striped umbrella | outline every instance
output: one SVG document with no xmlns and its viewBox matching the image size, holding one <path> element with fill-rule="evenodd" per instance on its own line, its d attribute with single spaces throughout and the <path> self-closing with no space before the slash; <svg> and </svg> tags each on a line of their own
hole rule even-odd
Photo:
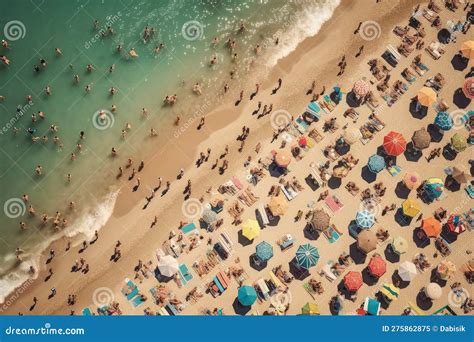
<svg viewBox="0 0 474 342">
<path fill-rule="evenodd" d="M 414 199 L 410 198 L 406 200 L 405 200 L 402 205 L 403 213 L 405 215 L 412 218 L 416 216 L 420 211 L 421 210 L 419 202 Z"/>
<path fill-rule="evenodd" d="M 379 278 L 386 273 L 386 271 L 387 267 L 386 262 L 379 254 L 372 256 L 371 260 L 369 261 L 368 268 L 369 272 L 375 277 Z"/>
<path fill-rule="evenodd" d="M 402 237 L 400 236 L 398 236 L 394 238 L 391 243 L 392 249 L 396 254 L 400 255 L 406 253 L 408 248 L 408 244 L 406 240 Z"/>
<path fill-rule="evenodd" d="M 354 83 L 353 90 L 354 94 L 355 94 L 360 97 L 363 97 L 367 95 L 370 90 L 370 86 L 368 82 L 364 79 L 360 79 Z"/>
<path fill-rule="evenodd" d="M 466 97 L 470 99 L 474 99 L 474 78 L 471 77 L 471 78 L 466 79 L 463 85 L 463 91 Z"/>
<path fill-rule="evenodd" d="M 426 181 L 426 182 L 424 186 L 425 191 L 434 199 L 435 199 L 439 198 L 442 194 L 444 189 L 444 184 L 442 180 L 438 178 L 431 178 Z"/>
<path fill-rule="evenodd" d="M 451 139 L 451 144 L 454 149 L 458 152 L 462 152 L 463 151 L 467 148 L 467 138 L 462 135 L 458 133 L 455 133 Z"/>
<path fill-rule="evenodd" d="M 367 229 L 372 227 L 375 223 L 375 218 L 374 214 L 365 209 L 364 210 L 358 211 L 356 215 L 356 222 L 359 227 Z"/>
<path fill-rule="evenodd" d="M 407 188 L 411 190 L 417 188 L 421 184 L 421 180 L 420 175 L 416 172 L 407 172 L 404 177 L 403 180 L 404 183 Z"/>
<path fill-rule="evenodd" d="M 273 255 L 273 248 L 268 242 L 264 241 L 263 241 L 256 246 L 256 253 L 257 257 L 263 261 L 268 261 Z"/>
<path fill-rule="evenodd" d="M 376 173 L 377 173 L 383 170 L 385 167 L 386 166 L 384 158 L 382 156 L 378 155 L 375 154 L 370 157 L 368 161 L 368 167 L 371 172 Z"/>
<path fill-rule="evenodd" d="M 401 133 L 393 131 L 390 131 L 384 138 L 383 142 L 383 146 L 388 155 L 395 156 L 397 156 L 401 154 L 405 151 L 407 143 L 405 139 Z"/>
<path fill-rule="evenodd" d="M 456 234 L 460 234 L 466 230 L 466 227 L 464 221 L 461 216 L 456 214 L 453 214 L 448 218 L 447 225 L 450 231 Z"/>
<path fill-rule="evenodd" d="M 362 285 L 363 281 L 361 272 L 349 271 L 345 276 L 343 281 L 344 285 L 349 291 L 354 292 L 358 290 Z"/>
<path fill-rule="evenodd" d="M 440 129 L 444 131 L 448 131 L 452 128 L 454 124 L 453 120 L 449 114 L 450 113 L 444 112 L 439 112 L 436 117 L 434 122 L 436 126 Z"/>
<path fill-rule="evenodd" d="M 300 245 L 296 253 L 296 259 L 298 263 L 299 266 L 308 269 L 311 267 L 316 265 L 319 259 L 319 253 L 317 249 L 309 244 L 303 244 L 305 245 Z"/>
</svg>

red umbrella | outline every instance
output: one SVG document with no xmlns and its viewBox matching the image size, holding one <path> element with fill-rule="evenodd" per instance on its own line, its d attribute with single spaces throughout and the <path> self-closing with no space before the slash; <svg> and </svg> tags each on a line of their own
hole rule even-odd
<svg viewBox="0 0 474 342">
<path fill-rule="evenodd" d="M 361 272 L 350 271 L 345 275 L 344 280 L 344 285 L 349 291 L 354 292 L 358 290 L 362 285 L 363 281 Z"/>
<path fill-rule="evenodd" d="M 379 278 L 384 274 L 386 273 L 386 263 L 384 259 L 379 255 L 374 255 L 369 262 L 368 267 L 370 273 L 374 276 L 378 278 Z"/>
<path fill-rule="evenodd" d="M 302 136 L 298 141 L 298 144 L 303 147 L 307 145 L 307 141 L 306 137 Z"/>
<path fill-rule="evenodd" d="M 391 131 L 384 137 L 383 146 L 388 155 L 395 156 L 397 156 L 401 154 L 405 151 L 407 143 L 405 139 L 401 133 L 393 131 Z"/>
</svg>

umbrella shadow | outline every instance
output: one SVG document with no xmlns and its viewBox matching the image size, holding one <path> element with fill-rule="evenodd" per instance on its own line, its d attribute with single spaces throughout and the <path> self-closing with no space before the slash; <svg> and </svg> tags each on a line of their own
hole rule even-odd
<svg viewBox="0 0 474 342">
<path fill-rule="evenodd" d="M 458 237 L 457 234 L 452 232 L 449 228 L 447 224 L 445 224 L 444 226 L 443 224 L 441 235 L 446 242 L 450 243 L 450 244 L 456 241 Z"/>
<path fill-rule="evenodd" d="M 444 136 L 444 135 L 443 131 L 438 128 L 435 124 L 429 124 L 427 127 L 427 131 L 429 134 L 431 138 L 431 142 L 437 142 L 435 143 L 441 142 Z"/>
<path fill-rule="evenodd" d="M 425 235 L 424 239 L 423 237 L 424 233 L 420 227 L 413 229 L 413 234 L 412 236 L 413 240 L 418 248 L 424 248 L 430 245 L 430 239 Z"/>
<path fill-rule="evenodd" d="M 293 258 L 289 263 L 289 271 L 293 276 L 296 280 L 297 279 L 301 281 L 310 276 L 310 274 L 309 270 L 306 269 L 301 267 L 297 264 L 296 258 Z"/>
<path fill-rule="evenodd" d="M 367 165 L 363 167 L 361 171 L 361 177 L 369 184 L 374 182 L 375 180 L 376 182 L 376 174 L 370 171 Z"/>
<path fill-rule="evenodd" d="M 357 242 L 352 243 L 349 248 L 349 253 L 355 264 L 363 264 L 366 262 L 367 256 L 367 255 L 360 250 L 357 246 Z"/>
<path fill-rule="evenodd" d="M 158 267 L 156 267 L 154 271 L 154 275 L 158 282 L 162 283 L 166 283 L 172 280 L 173 278 L 174 277 L 169 277 L 162 275 Z"/>
<path fill-rule="evenodd" d="M 413 99 L 410 103 L 409 107 L 409 111 L 413 118 L 419 119 L 420 120 L 427 116 L 428 110 L 428 108 L 420 105 L 416 99 Z"/>
<path fill-rule="evenodd" d="M 451 34 L 448 29 L 444 28 L 439 31 L 438 30 L 437 37 L 438 41 L 443 44 L 447 44 L 449 43 L 451 38 Z"/>
<path fill-rule="evenodd" d="M 279 166 L 275 163 L 273 162 L 268 166 L 268 170 L 271 176 L 277 178 L 282 176 L 286 174 L 287 170 L 286 169 Z"/>
<path fill-rule="evenodd" d="M 350 92 L 346 94 L 346 104 L 350 107 L 355 108 L 360 106 L 362 102 L 362 99 L 357 99 L 357 97 L 353 91 L 351 90 Z"/>
<path fill-rule="evenodd" d="M 408 144 L 407 142 L 407 147 L 404 153 L 404 155 L 407 161 L 412 162 L 418 162 L 419 160 L 422 156 L 422 151 L 419 150 L 415 148 L 413 143 L 411 140 Z"/>
<path fill-rule="evenodd" d="M 313 229 L 313 227 L 308 222 L 304 228 L 303 230 L 304 236 L 307 239 L 311 241 L 315 241 L 319 238 L 320 234 L 317 230 Z"/>
<path fill-rule="evenodd" d="M 397 286 L 398 288 L 403 289 L 409 286 L 410 282 L 402 280 L 399 274 L 398 270 L 395 270 L 392 275 L 391 279 L 393 284 L 397 284 Z"/>
<path fill-rule="evenodd" d="M 430 282 L 435 283 L 436 283 L 441 287 L 445 287 L 447 283 L 447 280 L 442 279 L 439 275 L 437 271 L 437 269 L 436 267 L 432 269 L 430 275 Z"/>
<path fill-rule="evenodd" d="M 314 181 L 312 176 L 310 175 L 308 175 L 305 179 L 306 184 L 309 186 L 312 191 L 315 191 L 319 189 L 320 187 L 319 183 L 318 183 Z"/>
<path fill-rule="evenodd" d="M 403 181 L 399 181 L 396 186 L 395 191 L 396 196 L 399 198 L 403 199 L 407 199 L 411 191 L 412 190 L 408 189 Z"/>
<path fill-rule="evenodd" d="M 433 305 L 432 301 L 428 298 L 427 299 L 426 295 L 421 291 L 420 290 L 416 298 L 416 303 L 419 308 L 425 311 L 429 310 Z"/>
<path fill-rule="evenodd" d="M 448 143 L 443 147 L 442 154 L 444 158 L 448 161 L 453 161 L 457 156 L 457 152 L 453 150 L 450 144 Z"/>
<path fill-rule="evenodd" d="M 243 235 L 243 231 L 241 228 L 238 233 L 238 243 L 242 245 L 244 247 L 252 244 L 252 241 L 248 239 L 244 236 Z"/>
<path fill-rule="evenodd" d="M 260 272 L 261 271 L 266 268 L 268 263 L 266 261 L 262 261 L 258 260 L 256 253 L 249 255 L 249 263 L 252 268 Z"/>
<path fill-rule="evenodd" d="M 450 175 L 448 175 L 445 180 L 444 184 L 445 188 L 452 192 L 455 192 L 460 191 L 461 187 L 461 185 L 455 181 L 453 177 Z"/>
<path fill-rule="evenodd" d="M 384 255 L 386 260 L 391 263 L 398 263 L 400 260 L 400 255 L 394 252 L 390 244 L 385 248 L 384 253 Z"/>
<path fill-rule="evenodd" d="M 469 63 L 469 59 L 463 56 L 462 54 L 458 53 L 456 54 L 455 54 L 451 60 L 451 64 L 454 70 L 458 71 L 462 71 L 466 69 L 467 68 Z"/>
<path fill-rule="evenodd" d="M 251 310 L 251 306 L 243 306 L 238 300 L 238 298 L 236 298 L 233 303 L 232 306 L 234 310 L 234 312 L 238 315 L 244 316 Z"/>
<path fill-rule="evenodd" d="M 412 218 L 405 215 L 402 208 L 398 208 L 395 214 L 395 222 L 397 222 L 401 227 L 405 227 L 410 225 L 412 221 Z"/>
<path fill-rule="evenodd" d="M 337 189 L 341 186 L 342 182 L 342 179 L 337 177 L 331 176 L 332 177 L 328 180 L 327 185 L 330 189 Z"/>
<path fill-rule="evenodd" d="M 467 108 L 470 105 L 471 101 L 470 99 L 466 97 L 462 89 L 463 88 L 457 88 L 453 95 L 453 102 L 458 108 L 463 109 Z"/>
<path fill-rule="evenodd" d="M 378 278 L 373 276 L 370 272 L 367 266 L 362 270 L 361 274 L 362 274 L 363 281 L 366 285 L 371 286 L 375 285 L 378 281 Z"/>
</svg>

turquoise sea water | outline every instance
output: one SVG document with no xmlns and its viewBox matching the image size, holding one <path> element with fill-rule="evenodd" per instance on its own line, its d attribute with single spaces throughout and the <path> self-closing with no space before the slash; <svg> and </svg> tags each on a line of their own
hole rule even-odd
<svg viewBox="0 0 474 342">
<path fill-rule="evenodd" d="M 41 250 L 53 239 L 63 234 L 91 233 L 105 223 L 113 208 L 115 189 L 111 186 L 124 155 L 145 156 L 154 148 L 147 137 L 151 126 L 158 131 L 169 124 L 179 114 L 183 120 L 191 116 L 201 104 L 211 100 L 206 94 L 214 96 L 229 79 L 229 72 L 235 68 L 237 76 L 233 82 L 241 82 L 248 76 L 246 71 L 251 63 L 265 70 L 296 47 L 299 41 L 316 32 L 325 20 L 329 19 L 339 1 L 227 0 L 128 1 L 42 0 L 5 0 L 0 5 L 0 36 L 9 41 L 9 48 L 0 48 L 0 55 L 5 55 L 12 61 L 8 66 L 0 65 L 0 96 L 6 96 L 0 103 L 0 225 L 0 301 L 27 276 L 26 272 Z M 52 217 L 57 210 L 69 220 L 68 228 L 58 232 L 49 224 L 41 227 L 39 216 L 45 212 Z M 238 63 L 232 63 L 229 50 L 223 45 L 228 38 L 235 38 L 237 43 Z M 168 94 L 178 94 L 179 100 L 174 107 L 162 107 L 162 99 Z M 143 39 L 143 30 L 147 25 L 157 30 L 147 43 Z M 204 95 L 198 98 L 191 89 L 195 82 L 203 83 Z M 18 246 L 25 250 L 22 263 L 16 263 L 14 252 Z M 110 157 L 111 146 L 117 147 L 122 157 L 116 160 Z M 127 122 L 132 126 L 125 142 L 120 135 Z M 257 43 L 263 47 L 262 56 L 257 58 L 253 50 Z M 47 66 L 34 70 L 41 58 L 47 60 Z M 34 205 L 36 217 L 28 215 L 28 204 Z M 32 115 L 45 112 L 45 118 L 32 121 Z M 30 202 L 26 205 L 20 200 L 23 194 L 29 194 Z M 237 32 L 242 19 L 247 27 L 244 33 Z M 107 110 L 104 122 L 97 117 L 100 110 Z M 209 61 L 215 55 L 219 63 L 210 68 Z M 42 165 L 43 175 L 35 175 L 36 165 Z M 71 212 L 66 206 L 72 200 L 77 208 Z M 139 57 L 131 58 L 127 51 L 135 49 Z M 158 54 L 153 50 L 161 43 L 166 45 Z M 221 42 L 214 48 L 211 43 L 217 35 Z M 113 97 L 108 93 L 111 86 L 119 90 Z M 20 231 L 20 221 L 26 222 L 28 230 Z M 94 65 L 94 72 L 86 72 L 86 64 Z M 143 106 L 149 110 L 147 119 L 142 116 Z M 51 86 L 52 96 L 46 95 L 45 86 Z M 52 142 L 55 135 L 59 137 L 61 146 Z M 84 89 L 88 83 L 93 89 L 87 94 Z M 62 56 L 55 55 L 55 47 L 62 50 Z M 57 125 L 58 132 L 51 132 L 50 125 Z M 80 131 L 85 132 L 85 140 L 79 140 Z M 113 104 L 119 109 L 114 113 L 109 112 Z M 122 53 L 115 50 L 118 44 L 123 45 Z M 24 99 L 28 94 L 34 99 L 29 103 Z M 82 144 L 82 151 L 76 151 L 76 143 Z M 79 84 L 74 81 L 74 74 L 79 75 Z M 71 153 L 77 154 L 76 160 L 71 161 Z M 111 65 L 115 66 L 114 72 L 108 72 Z M 48 141 L 42 141 L 41 136 L 48 136 Z M 106 33 L 109 25 L 114 33 Z M 70 172 L 73 181 L 66 181 Z M 93 20 L 100 23 L 94 29 Z M 278 47 L 273 43 L 278 35 Z M 33 143 L 32 137 L 41 138 Z"/>
</svg>

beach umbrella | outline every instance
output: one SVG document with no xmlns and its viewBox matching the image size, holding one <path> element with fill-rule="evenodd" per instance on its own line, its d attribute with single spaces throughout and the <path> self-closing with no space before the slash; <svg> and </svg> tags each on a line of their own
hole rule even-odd
<svg viewBox="0 0 474 342">
<path fill-rule="evenodd" d="M 357 239 L 357 247 L 363 252 L 367 254 L 368 253 L 376 249 L 378 241 L 375 233 L 370 230 L 363 230 L 358 234 Z"/>
<path fill-rule="evenodd" d="M 273 215 L 276 216 L 280 216 L 285 214 L 288 209 L 288 203 L 286 199 L 282 196 L 273 196 L 270 201 L 268 207 Z"/>
<path fill-rule="evenodd" d="M 375 277 L 379 278 L 386 273 L 386 271 L 387 267 L 386 262 L 379 254 L 372 256 L 368 264 L 368 269 L 371 274 Z"/>
<path fill-rule="evenodd" d="M 402 205 L 403 213 L 405 215 L 412 218 L 416 216 L 420 211 L 421 210 L 419 202 L 417 200 L 410 198 L 406 200 L 405 200 Z"/>
<path fill-rule="evenodd" d="M 407 172 L 404 177 L 403 180 L 404 183 L 407 188 L 411 190 L 417 188 L 418 188 L 421 183 L 421 179 L 420 175 L 416 172 Z"/>
<path fill-rule="evenodd" d="M 439 299 L 442 295 L 442 289 L 439 284 L 435 283 L 429 283 L 425 288 L 425 293 L 430 299 L 434 300 Z"/>
<path fill-rule="evenodd" d="M 305 315 L 319 315 L 319 309 L 317 304 L 307 302 L 302 308 L 302 314 Z"/>
<path fill-rule="evenodd" d="M 430 217 L 426 219 L 423 219 L 422 224 L 422 229 L 428 237 L 438 237 L 441 232 L 442 226 L 441 228 L 441 223 L 433 217 Z"/>
<path fill-rule="evenodd" d="M 370 86 L 368 82 L 364 79 L 359 79 L 361 80 L 357 80 L 354 84 L 353 89 L 354 94 L 358 96 L 359 97 L 363 97 L 367 95 L 370 90 Z"/>
<path fill-rule="evenodd" d="M 299 138 L 298 143 L 301 147 L 303 147 L 307 146 L 307 138 L 304 136 L 303 136 Z"/>
<path fill-rule="evenodd" d="M 158 261 L 158 268 L 161 274 L 166 277 L 171 277 L 175 275 L 178 271 L 179 269 L 179 265 L 177 259 L 176 259 L 170 255 L 166 255 L 164 256 L 160 256 L 159 260 Z"/>
<path fill-rule="evenodd" d="M 272 258 L 273 254 L 273 247 L 268 242 L 264 241 L 262 242 L 260 242 L 256 247 L 256 254 L 259 259 L 263 261 L 267 261 Z"/>
<path fill-rule="evenodd" d="M 398 236 L 394 238 L 391 243 L 392 249 L 396 254 L 400 255 L 406 253 L 408 248 L 408 244 L 406 240 L 402 237 L 400 236 Z"/>
<path fill-rule="evenodd" d="M 278 166 L 286 168 L 290 164 L 291 160 L 291 154 L 285 151 L 281 151 L 277 153 L 275 157 L 275 162 Z"/>
<path fill-rule="evenodd" d="M 456 234 L 459 234 L 465 231 L 466 229 L 465 223 L 461 216 L 456 214 L 451 214 L 449 218 L 448 217 L 447 225 L 450 231 Z"/>
<path fill-rule="evenodd" d="M 404 261 L 406 262 L 401 263 L 398 270 L 398 274 L 399 276 L 403 281 L 410 282 L 417 276 L 417 270 L 416 265 L 412 262 L 408 261 Z"/>
<path fill-rule="evenodd" d="M 472 99 L 470 100 L 474 99 L 474 77 L 473 79 L 472 77 L 465 80 L 463 86 L 463 92 L 467 98 Z"/>
<path fill-rule="evenodd" d="M 385 167 L 386 166 L 384 158 L 382 156 L 375 154 L 370 157 L 368 161 L 368 167 L 371 172 L 376 173 L 377 173 L 383 170 Z"/>
<path fill-rule="evenodd" d="M 379 315 L 381 306 L 381 303 L 375 299 L 374 298 L 366 297 L 365 300 L 363 309 L 367 312 L 367 314 L 375 316 Z"/>
<path fill-rule="evenodd" d="M 454 263 L 450 261 L 446 260 L 444 260 L 438 265 L 437 270 L 437 272 L 441 279 L 446 280 L 452 277 L 456 271 L 456 267 Z"/>
<path fill-rule="evenodd" d="M 415 148 L 419 150 L 425 149 L 429 147 L 431 141 L 431 137 L 430 135 L 425 128 L 423 128 L 414 132 L 413 137 L 412 135 L 412 140 Z"/>
<path fill-rule="evenodd" d="M 316 209 L 313 213 L 311 221 L 311 226 L 316 230 L 321 232 L 327 229 L 330 225 L 330 217 L 325 211 L 321 209 Z"/>
<path fill-rule="evenodd" d="M 373 226 L 375 222 L 375 218 L 374 214 L 365 209 L 364 210 L 358 211 L 356 215 L 356 222 L 359 227 L 367 229 L 372 227 Z"/>
<path fill-rule="evenodd" d="M 388 155 L 393 156 L 397 156 L 401 154 L 405 151 L 407 143 L 405 139 L 401 133 L 393 131 L 390 131 L 384 138 L 383 142 L 383 146 Z"/>
<path fill-rule="evenodd" d="M 363 282 L 362 275 L 360 272 L 350 271 L 344 276 L 343 283 L 347 290 L 351 292 L 355 292 L 361 287 Z"/>
<path fill-rule="evenodd" d="M 399 295 L 399 289 L 392 284 L 385 283 L 380 290 L 381 293 L 390 300 L 397 300 Z"/>
<path fill-rule="evenodd" d="M 355 127 L 353 127 L 345 130 L 343 134 L 343 138 L 345 142 L 351 145 L 358 141 L 362 136 L 360 131 L 361 130 Z"/>
<path fill-rule="evenodd" d="M 240 287 L 238 291 L 238 301 L 244 306 L 250 306 L 254 304 L 257 298 L 257 294 L 255 290 L 252 286 L 245 285 L 245 286 Z"/>
<path fill-rule="evenodd" d="M 461 47 L 461 52 L 465 57 L 470 59 L 474 57 L 474 41 L 472 40 L 471 40 L 463 43 Z"/>
<path fill-rule="evenodd" d="M 299 266 L 308 269 L 311 267 L 316 265 L 319 259 L 319 253 L 317 249 L 309 244 L 303 244 L 305 245 L 300 245 L 296 253 L 296 259 L 298 263 Z"/>
<path fill-rule="evenodd" d="M 464 151 L 467 147 L 467 138 L 462 135 L 458 133 L 456 133 L 452 136 L 451 140 L 451 144 L 454 149 L 458 152 L 460 152 Z"/>
<path fill-rule="evenodd" d="M 205 209 L 203 212 L 202 216 L 202 220 L 207 223 L 209 224 L 217 220 L 217 214 L 213 211 L 209 209 Z"/>
<path fill-rule="evenodd" d="M 422 87 L 417 94 L 417 99 L 420 104 L 425 107 L 430 107 L 435 101 L 436 103 L 437 96 L 436 92 L 431 88 L 429 87 Z"/>
<path fill-rule="evenodd" d="M 435 199 L 439 198 L 442 194 L 444 189 L 444 185 L 443 181 L 439 178 L 434 177 L 427 180 L 424 185 L 424 189 L 431 197 L 431 198 Z"/>
<path fill-rule="evenodd" d="M 452 128 L 454 124 L 453 120 L 449 114 L 450 113 L 444 112 L 439 112 L 436 117 L 434 122 L 436 126 L 440 129 L 444 131 L 448 131 Z"/>
<path fill-rule="evenodd" d="M 260 234 L 260 227 L 257 221 L 251 219 L 247 219 L 242 225 L 242 235 L 248 239 L 248 240 L 252 240 Z"/>
<path fill-rule="evenodd" d="M 451 175 L 454 180 L 459 184 L 462 184 L 467 182 L 468 181 L 468 177 L 465 172 L 460 170 L 456 167 L 453 167 L 452 173 Z"/>
</svg>

